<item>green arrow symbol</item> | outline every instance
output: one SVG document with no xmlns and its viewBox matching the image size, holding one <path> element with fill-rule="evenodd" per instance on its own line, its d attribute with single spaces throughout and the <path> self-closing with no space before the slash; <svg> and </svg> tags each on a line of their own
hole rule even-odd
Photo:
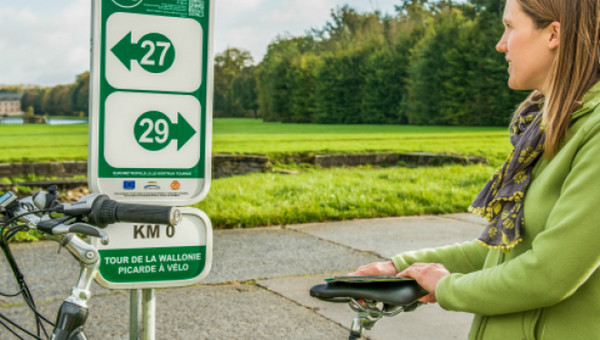
<svg viewBox="0 0 600 340">
<path fill-rule="evenodd" d="M 178 117 L 176 122 L 171 122 L 168 116 L 159 111 L 148 111 L 141 115 L 137 120 L 133 129 L 134 136 L 139 145 L 145 149 L 151 151 L 160 151 L 169 145 L 172 140 L 177 140 L 177 152 L 181 149 L 197 132 L 185 119 L 178 111 Z"/>
<path fill-rule="evenodd" d="M 177 139 L 177 150 L 179 151 L 197 132 L 179 112 L 178 115 L 178 119 L 177 123 L 172 124 L 171 129 L 172 129 L 170 137 L 172 139 Z"/>
<path fill-rule="evenodd" d="M 170 68 L 173 64 L 175 59 L 175 50 L 171 41 L 165 36 L 159 33 L 149 33 L 140 38 L 138 42 L 134 43 L 132 39 L 132 32 L 130 31 L 111 49 L 112 53 L 116 56 L 127 69 L 131 71 L 131 64 L 133 59 L 145 70 L 152 73 L 159 73 L 164 72 Z"/>
<path fill-rule="evenodd" d="M 132 42 L 132 33 L 130 32 L 122 38 L 111 50 L 116 57 L 121 61 L 128 70 L 131 70 L 131 60 L 138 60 L 142 51 L 138 46 Z"/>
</svg>

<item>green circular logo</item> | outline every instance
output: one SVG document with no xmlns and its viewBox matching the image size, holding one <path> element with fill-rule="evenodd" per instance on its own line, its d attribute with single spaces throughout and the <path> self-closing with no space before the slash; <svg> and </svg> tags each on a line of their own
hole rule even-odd
<svg viewBox="0 0 600 340">
<path fill-rule="evenodd" d="M 172 42 L 165 36 L 159 33 L 150 33 L 145 35 L 139 40 L 138 45 L 142 51 L 142 55 L 139 61 L 140 66 L 150 73 L 160 73 L 165 71 L 171 67 L 175 58 L 175 51 Z"/>
<path fill-rule="evenodd" d="M 171 124 L 168 116 L 161 112 L 157 111 L 150 111 L 141 115 L 137 120 L 134 127 L 134 135 L 139 145 L 145 149 L 151 151 L 158 151 L 164 149 L 170 142 L 170 132 Z"/>
<path fill-rule="evenodd" d="M 132 8 L 140 4 L 143 0 L 113 0 L 114 3 L 118 6 L 125 8 Z"/>
</svg>

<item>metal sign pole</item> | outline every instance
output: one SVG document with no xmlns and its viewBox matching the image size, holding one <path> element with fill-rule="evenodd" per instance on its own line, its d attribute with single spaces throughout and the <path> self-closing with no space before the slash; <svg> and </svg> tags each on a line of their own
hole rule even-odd
<svg viewBox="0 0 600 340">
<path fill-rule="evenodd" d="M 155 289 L 138 289 L 130 291 L 130 340 L 155 340 L 155 335 L 156 308 Z"/>
<path fill-rule="evenodd" d="M 155 319 L 156 312 L 155 289 L 142 289 L 142 319 L 143 328 L 141 340 L 155 340 Z"/>
<path fill-rule="evenodd" d="M 141 289 L 135 289 L 130 291 L 130 340 L 139 340 L 140 332 L 142 328 L 141 321 Z"/>
</svg>

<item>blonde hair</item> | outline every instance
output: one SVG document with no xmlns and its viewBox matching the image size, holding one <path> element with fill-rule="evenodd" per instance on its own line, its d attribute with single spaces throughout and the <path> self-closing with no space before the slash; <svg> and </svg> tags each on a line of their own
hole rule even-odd
<svg viewBox="0 0 600 340">
<path fill-rule="evenodd" d="M 551 72 L 550 89 L 544 100 L 544 120 L 546 132 L 545 147 L 545 158 L 551 158 L 557 153 L 561 139 L 565 135 L 570 123 L 571 114 L 581 106 L 581 100 L 583 96 L 600 78 L 600 35 L 600 0 L 517 0 L 521 7 L 528 16 L 532 18 L 538 28 L 544 28 L 557 20 L 560 24 L 560 42 L 558 47 L 557 56 L 552 66 Z M 520 106 L 517 113 L 526 105 L 540 97 L 541 93 L 534 91 Z"/>
</svg>

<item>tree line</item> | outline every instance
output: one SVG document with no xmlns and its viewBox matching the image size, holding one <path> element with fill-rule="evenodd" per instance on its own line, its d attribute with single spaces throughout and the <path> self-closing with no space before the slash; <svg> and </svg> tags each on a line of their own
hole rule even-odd
<svg viewBox="0 0 600 340">
<path fill-rule="evenodd" d="M 396 7 L 395 16 L 378 13 L 359 13 L 347 6 L 332 10 L 330 20 L 321 28 L 313 28 L 301 36 L 280 36 L 269 45 L 262 61 L 256 65 L 249 52 L 231 47 L 214 57 L 214 117 L 252 117 L 274 122 L 344 124 L 477 125 L 481 126 L 506 125 L 514 109 L 527 94 L 507 88 L 507 65 L 503 55 L 494 48 L 503 31 L 502 16 L 504 0 L 402 0 Z M 74 83 L 47 88 L 31 87 L 23 89 L 22 105 L 24 109 L 31 107 L 36 114 L 63 115 L 80 115 L 88 113 L 89 71 L 77 76 Z"/>
<path fill-rule="evenodd" d="M 306 123 L 330 123 L 353 124 L 378 123 L 431 125 L 506 125 L 516 105 L 525 97 L 526 93 L 510 90 L 507 86 L 507 65 L 503 55 L 494 49 L 503 31 L 502 18 L 504 0 L 475 0 L 463 1 L 441 0 L 404 0 L 398 5 L 394 16 L 384 16 L 379 13 L 359 13 L 347 6 L 332 11 L 330 20 L 322 29 L 314 29 L 299 37 L 281 36 L 269 45 L 266 55 L 257 66 L 253 66 L 247 52 L 231 49 L 218 56 L 215 69 L 215 116 L 258 116 L 267 121 Z"/>
<path fill-rule="evenodd" d="M 28 85 L 21 85 L 5 86 L 0 88 L 0 92 L 13 92 L 24 93 L 20 103 L 23 110 L 30 114 L 56 116 L 65 116 L 88 117 L 89 102 L 89 70 L 76 76 L 75 82 L 70 84 L 58 85 L 51 87 L 44 87 Z"/>
</svg>

